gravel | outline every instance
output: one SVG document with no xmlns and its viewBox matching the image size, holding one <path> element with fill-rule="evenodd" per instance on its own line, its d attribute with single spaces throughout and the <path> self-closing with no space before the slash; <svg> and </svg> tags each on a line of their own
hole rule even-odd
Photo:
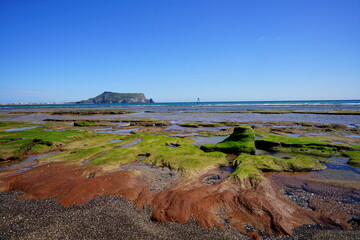
<svg viewBox="0 0 360 240">
<path fill-rule="evenodd" d="M 98 197 L 94 199 L 87 204 L 78 206 L 64 207 L 58 204 L 55 199 L 35 200 L 31 199 L 21 200 L 17 199 L 22 193 L 18 191 L 12 191 L 10 192 L 0 193 L 0 239 L 100 239 L 248 239 L 247 237 L 229 227 L 223 230 L 217 229 L 205 229 L 198 226 L 194 220 L 192 220 L 185 224 L 169 223 L 162 223 L 151 220 L 150 213 L 151 209 L 140 210 L 136 209 L 131 202 L 121 197 L 116 196 L 112 197 Z"/>
<path fill-rule="evenodd" d="M 152 191 L 158 192 L 167 189 L 177 182 L 180 178 L 180 174 L 176 171 L 170 169 L 166 167 L 157 167 L 153 165 L 144 163 L 140 161 L 139 161 L 128 164 L 123 164 L 121 167 L 122 170 L 137 170 L 141 171 L 146 178 L 148 182 L 149 186 L 149 190 Z M 146 159 L 146 156 L 142 156 L 145 157 Z"/>
<path fill-rule="evenodd" d="M 305 209 L 309 210 L 313 210 L 309 205 L 309 195 L 311 194 L 301 189 L 293 189 L 295 190 L 289 189 L 285 189 L 284 191 L 284 195 L 289 199 L 294 202 L 299 206 Z"/>
<path fill-rule="evenodd" d="M 19 191 L 12 191 L 8 192 L 0 193 L 0 240 L 11 239 L 48 239 L 46 240 L 56 239 L 167 239 L 250 239 L 248 237 L 229 227 L 225 227 L 225 230 L 215 229 L 207 229 L 199 227 L 195 221 L 191 220 L 186 224 L 156 222 L 151 220 L 151 209 L 147 208 L 143 210 L 136 209 L 131 202 L 119 196 L 105 197 L 98 197 L 86 204 L 78 206 L 64 207 L 57 203 L 55 199 L 35 200 L 31 199 L 21 200 L 17 198 L 23 193 Z M 283 239 L 281 240 L 296 239 L 333 240 L 338 239 L 345 240 L 360 239 L 360 231 L 344 231 L 317 225 L 306 225 L 294 230 L 293 236 L 283 236 L 277 237 L 263 233 L 259 235 L 264 239 Z"/>
</svg>

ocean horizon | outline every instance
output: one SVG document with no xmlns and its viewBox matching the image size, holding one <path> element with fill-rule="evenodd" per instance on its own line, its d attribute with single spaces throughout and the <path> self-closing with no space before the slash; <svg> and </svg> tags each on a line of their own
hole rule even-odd
<svg viewBox="0 0 360 240">
<path fill-rule="evenodd" d="M 195 102 L 166 102 L 144 103 L 117 103 L 95 104 L 80 104 L 68 102 L 69 103 L 22 103 L 4 104 L 0 104 L 0 109 L 3 108 L 51 108 L 84 107 L 82 108 L 91 107 L 100 107 L 135 106 L 198 106 L 208 106 L 215 105 L 213 106 L 230 105 L 273 105 L 283 106 L 290 105 L 347 105 L 360 106 L 360 100 L 280 100 L 282 101 L 276 100 L 278 101 L 217 101 Z"/>
</svg>

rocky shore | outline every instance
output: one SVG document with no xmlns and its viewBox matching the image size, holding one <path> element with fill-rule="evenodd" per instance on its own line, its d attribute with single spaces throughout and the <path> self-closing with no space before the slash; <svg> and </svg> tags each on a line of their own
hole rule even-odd
<svg viewBox="0 0 360 240">
<path fill-rule="evenodd" d="M 351 125 L 298 122 L 249 122 L 245 125 L 235 122 L 201 122 L 175 123 L 163 120 L 135 119 L 122 120 L 119 114 L 119 120 L 86 119 L 81 126 L 67 120 L 46 121 L 39 124 L 4 121 L 0 123 L 1 142 L 0 149 L 0 239 L 255 239 L 340 239 L 356 239 L 360 237 L 359 209 L 360 197 L 360 170 L 356 167 L 359 161 L 359 130 L 357 125 Z M 61 112 L 72 117 L 89 112 Z"/>
</svg>

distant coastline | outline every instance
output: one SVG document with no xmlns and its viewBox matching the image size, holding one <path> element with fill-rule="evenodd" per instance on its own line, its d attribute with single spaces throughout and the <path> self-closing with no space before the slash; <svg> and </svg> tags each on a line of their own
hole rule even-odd
<svg viewBox="0 0 360 240">
<path fill-rule="evenodd" d="M 300 111 L 315 112 L 313 111 L 327 112 L 331 113 L 332 111 L 339 112 L 349 111 L 350 112 L 360 112 L 360 100 L 315 100 L 307 101 L 301 100 L 303 101 L 254 101 L 202 102 L 168 102 L 146 103 L 117 103 L 95 104 L 77 104 L 73 102 L 61 103 L 42 103 L 36 104 L 32 103 L 10 104 L 0 104 L 0 110 L 4 111 L 9 110 L 23 109 L 24 111 L 32 109 L 36 110 L 37 109 L 44 109 L 44 111 L 52 111 L 52 109 L 120 109 L 138 112 L 138 113 L 145 112 L 190 112 L 194 111 L 213 112 L 233 112 L 254 110 L 275 111 Z"/>
<path fill-rule="evenodd" d="M 124 104 L 124 105 L 131 104 L 151 104 L 151 105 L 155 104 L 166 105 L 166 104 L 171 105 L 181 105 L 179 104 L 187 105 L 196 104 L 205 105 L 232 104 L 255 105 L 274 104 L 272 105 L 281 104 L 290 104 L 288 105 L 297 104 L 360 104 L 360 99 L 351 99 L 347 100 L 287 100 L 265 101 L 218 101 L 196 102 L 197 101 L 191 102 L 168 102 L 146 103 L 81 103 L 81 105 L 91 105 L 111 104 L 115 105 Z M 35 106 L 42 105 L 80 105 L 78 102 L 54 102 L 38 103 L 22 102 L 20 103 L 0 103 L 0 106 L 27 106 L 31 105 Z"/>
</svg>

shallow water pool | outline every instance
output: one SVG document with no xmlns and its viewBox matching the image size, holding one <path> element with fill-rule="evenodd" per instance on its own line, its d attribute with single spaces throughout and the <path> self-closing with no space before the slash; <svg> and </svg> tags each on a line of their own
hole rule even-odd
<svg viewBox="0 0 360 240">
<path fill-rule="evenodd" d="M 218 143 L 222 141 L 228 137 L 229 136 L 219 136 L 205 137 L 197 136 L 199 137 L 195 137 L 193 143 L 195 145 L 200 145 L 213 143 L 214 144 Z"/>
<path fill-rule="evenodd" d="M 33 126 L 29 127 L 18 128 L 10 129 L 6 129 L 5 132 L 9 132 L 20 131 L 31 129 L 38 128 L 38 126 Z"/>
</svg>

